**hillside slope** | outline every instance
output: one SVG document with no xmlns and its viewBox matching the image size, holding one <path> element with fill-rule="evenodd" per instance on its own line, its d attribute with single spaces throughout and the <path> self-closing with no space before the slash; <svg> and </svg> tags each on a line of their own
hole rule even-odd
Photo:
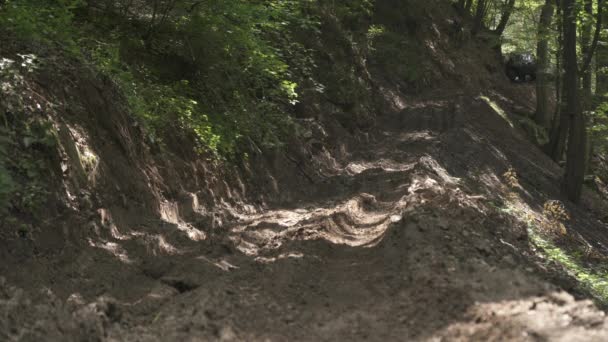
<svg viewBox="0 0 608 342">
<path fill-rule="evenodd" d="M 23 73 L 24 106 L 50 121 L 59 141 L 43 164 L 47 167 L 48 195 L 42 220 L 22 213 L 15 219 L 2 221 L 0 280 L 0 340 L 112 341 L 287 340 L 506 340 L 604 341 L 608 336 L 608 319 L 589 298 L 595 293 L 581 285 L 547 254 L 545 241 L 552 238 L 566 245 L 585 244 L 589 254 L 603 261 L 608 247 L 607 223 L 600 220 L 604 205 L 589 192 L 582 206 L 565 205 L 569 221 L 552 220 L 545 209 L 547 201 L 558 200 L 561 170 L 526 137 L 523 114 L 532 110 L 529 85 L 511 84 L 503 74 L 498 56 L 482 41 L 452 33 L 457 14 L 447 4 L 432 2 L 403 25 L 388 1 L 380 1 L 372 20 L 398 36 L 410 51 L 404 54 L 395 53 L 391 35 L 367 52 L 354 43 L 345 23 L 330 15 L 323 19 L 323 41 L 306 43 L 317 51 L 319 79 L 329 87 L 324 94 L 305 88 L 294 114 L 303 133 L 293 137 L 284 150 L 259 151 L 241 164 L 219 164 L 201 159 L 179 144 L 159 151 L 130 116 L 124 97 L 113 83 L 84 64 L 50 49 L 37 57 L 54 63 L 52 67 Z M 12 43 L 1 51 L 2 57 L 17 60 L 30 47 Z M 33 228 L 24 233 L 7 234 L 16 222 Z M 32 159 L 48 147 L 33 145 Z M 416 64 L 416 73 L 399 65 Z M 350 82 L 338 74 L 352 71 Z"/>
</svg>

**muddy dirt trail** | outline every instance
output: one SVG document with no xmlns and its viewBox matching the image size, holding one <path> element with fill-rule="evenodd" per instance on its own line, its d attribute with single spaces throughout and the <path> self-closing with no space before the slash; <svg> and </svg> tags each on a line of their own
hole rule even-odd
<svg viewBox="0 0 608 342">
<path fill-rule="evenodd" d="M 156 239 L 160 256 L 129 264 L 97 256 L 79 264 L 96 268 L 97 277 L 73 285 L 74 292 L 83 286 L 100 286 L 98 299 L 90 303 L 73 293 L 66 303 L 56 299 L 34 309 L 19 299 L 19 291 L 4 286 L 4 313 L 7 322 L 29 316 L 47 317 L 18 332 L 26 340 L 43 330 L 48 338 L 75 340 L 142 341 L 340 341 L 359 340 L 382 341 L 605 341 L 608 337 L 608 321 L 590 300 L 578 299 L 560 289 L 533 257 L 525 225 L 496 211 L 491 204 L 503 195 L 502 173 L 512 166 L 523 172 L 523 178 L 550 183 L 560 172 L 480 98 L 454 98 L 414 102 L 380 118 L 375 132 L 362 141 L 321 180 L 310 183 L 310 187 L 286 204 L 255 213 L 238 213 L 215 234 L 204 240 L 190 239 Z M 524 194 L 516 205 L 533 208 L 534 195 Z M 116 238 L 114 251 L 129 251 L 129 240 Z M 55 324 L 58 328 L 50 331 L 39 328 Z"/>
<path fill-rule="evenodd" d="M 178 262 L 158 279 L 182 293 L 167 301 L 143 321 L 134 321 L 131 326 L 110 329 L 110 337 L 120 340 L 293 340 L 514 340 L 599 341 L 608 339 L 608 322 L 589 300 L 578 301 L 546 280 L 546 275 L 531 261 L 525 227 L 492 212 L 488 204 L 499 188 L 500 170 L 509 166 L 509 152 L 501 152 L 499 143 L 513 147 L 520 159 L 539 162 L 545 159 L 534 151 L 517 151 L 517 146 L 526 146 L 522 137 L 508 130 L 507 123 L 480 99 L 447 99 L 443 101 L 418 101 L 393 114 L 382 117 L 375 134 L 357 146 L 354 153 L 322 181 L 311 185 L 308 194 L 283 206 L 253 215 L 242 215 L 230 225 L 220 247 L 207 254 L 190 253 L 190 260 Z"/>
</svg>

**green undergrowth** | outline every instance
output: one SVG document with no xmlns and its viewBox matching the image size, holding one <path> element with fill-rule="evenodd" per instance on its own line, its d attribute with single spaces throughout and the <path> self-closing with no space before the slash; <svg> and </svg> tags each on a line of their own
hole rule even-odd
<svg viewBox="0 0 608 342">
<path fill-rule="evenodd" d="M 535 123 L 533 120 L 526 116 L 519 116 L 516 118 L 517 126 L 523 129 L 530 138 L 535 140 L 534 141 L 537 145 L 542 146 L 548 143 L 549 139 L 547 130 L 543 127 Z M 515 123 L 509 116 L 505 110 L 495 101 L 484 95 L 478 97 L 487 104 L 501 117 L 507 122 L 512 129 L 516 127 Z"/>
<path fill-rule="evenodd" d="M 501 206 L 494 206 L 497 210 L 508 215 L 525 224 L 528 234 L 529 242 L 537 253 L 549 264 L 559 265 L 566 273 L 577 281 L 578 289 L 590 295 L 601 307 L 608 307 L 608 264 L 592 259 L 589 247 L 585 248 L 577 242 L 566 244 L 568 236 L 563 225 L 547 217 L 552 214 L 544 213 L 539 222 L 534 216 L 512 203 Z"/>
<path fill-rule="evenodd" d="M 0 225 L 14 226 L 10 219 L 4 217 L 10 211 L 17 216 L 32 218 L 38 216 L 46 201 L 49 194 L 45 186 L 50 173 L 48 164 L 57 143 L 56 136 L 53 131 L 52 126 L 45 113 L 53 109 L 48 104 L 40 103 L 38 98 L 32 96 L 32 85 L 27 80 L 27 76 L 42 66 L 40 62 L 34 55 L 17 55 L 16 59 L 0 58 L 0 83 L 1 87 L 0 108 Z"/>
<path fill-rule="evenodd" d="M 177 1 L 172 11 L 167 11 L 164 21 L 151 22 L 141 18 L 135 24 L 120 17 L 80 18 L 90 24 L 83 46 L 99 70 L 112 78 L 126 96 L 133 114 L 144 123 L 153 140 L 162 143 L 182 143 L 194 140 L 194 150 L 218 157 L 239 157 L 243 155 L 242 146 L 272 147 L 280 146 L 285 137 L 295 130 L 288 112 L 298 100 L 297 81 L 311 71 L 310 53 L 292 38 L 294 30 L 305 30 L 315 35 L 317 24 L 313 16 L 304 14 L 309 2 L 285 1 L 210 1 L 189 11 L 188 15 L 177 16 L 181 2 Z"/>
<path fill-rule="evenodd" d="M 579 282 L 580 288 L 589 293 L 604 307 L 608 306 L 608 265 L 599 264 L 588 262 L 584 252 L 580 250 L 569 250 L 559 246 L 555 243 L 539 234 L 533 226 L 528 229 L 529 240 L 545 258 L 560 265 L 573 277 Z"/>
<path fill-rule="evenodd" d="M 346 127 L 374 123 L 374 94 L 368 65 L 380 68 L 409 84 L 403 89 L 419 89 L 415 84 L 426 82 L 428 66 L 415 33 L 423 24 L 420 18 L 425 11 L 410 13 L 413 4 L 394 6 L 390 1 L 356 0 L 347 2 L 311 0 L 219 0 L 131 1 L 109 0 L 101 2 L 78 0 L 0 0 L 0 60 L 11 59 L 2 66 L 0 102 L 0 181 L 0 210 L 34 208 L 44 200 L 45 168 L 58 160 L 48 161 L 53 154 L 55 129 L 44 121 L 59 112 L 48 108 L 29 109 L 20 99 L 35 99 L 33 86 L 37 70 L 26 70 L 31 60 L 37 60 L 45 75 L 65 79 L 84 76 L 72 74 L 83 64 L 90 66 L 102 86 L 112 83 L 122 95 L 113 99 L 122 103 L 144 130 L 153 151 L 174 150 L 197 153 L 201 156 L 216 161 L 237 161 L 247 158 L 248 153 L 280 148 L 300 132 L 293 114 L 300 111 L 295 106 L 306 96 L 308 108 L 320 109 L 318 115 L 332 115 Z M 67 101 L 56 105 L 77 113 L 82 104 Z M 320 101 L 335 104 L 326 112 Z"/>
<path fill-rule="evenodd" d="M 345 2 L 328 2 L 317 0 L 219 0 L 131 1 L 107 0 L 102 3 L 80 0 L 9 0 L 0 3 L 0 33 L 28 42 L 34 50 L 43 46 L 58 47 L 93 67 L 114 82 L 124 95 L 130 110 L 145 128 L 151 141 L 161 147 L 190 146 L 194 151 L 218 158 L 242 158 L 249 151 L 280 147 L 298 130 L 291 114 L 305 91 L 314 92 L 345 110 L 342 120 L 345 124 L 361 120 L 368 123 L 372 105 L 370 80 L 365 78 L 366 59 L 408 83 L 408 88 L 417 89 L 416 84 L 428 83 L 424 55 L 414 34 L 422 24 L 421 17 L 428 9 L 422 8 L 411 14 L 412 2 L 395 7 L 388 1 L 360 0 Z"/>
<path fill-rule="evenodd" d="M 314 1 L 273 0 L 251 1 L 241 0 L 233 1 L 213 0 L 201 2 L 187 0 L 138 2 L 107 1 L 100 5 L 80 0 L 60 0 L 54 1 L 30 0 L 10 1 L 0 3 L 0 32 L 27 43 L 34 50 L 46 45 L 57 47 L 90 64 L 113 81 L 126 97 L 130 111 L 146 128 L 152 141 L 162 146 L 169 144 L 192 147 L 195 151 L 216 157 L 227 158 L 244 156 L 243 146 L 277 147 L 295 130 L 289 113 L 298 101 L 298 83 L 312 76 L 314 65 L 310 51 L 294 38 L 295 33 L 312 37 L 319 34 L 319 21 L 314 12 Z"/>
</svg>

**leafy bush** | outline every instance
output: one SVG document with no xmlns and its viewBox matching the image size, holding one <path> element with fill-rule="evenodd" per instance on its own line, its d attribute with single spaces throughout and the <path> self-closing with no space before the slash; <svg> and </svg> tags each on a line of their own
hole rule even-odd
<svg viewBox="0 0 608 342">
<path fill-rule="evenodd" d="M 8 206 L 10 195 L 15 189 L 15 184 L 7 168 L 8 152 L 8 146 L 10 142 L 8 138 L 8 131 L 5 127 L 0 127 L 0 214 L 1 216 Z"/>
<path fill-rule="evenodd" d="M 119 49 L 116 44 L 97 44 L 91 51 L 91 57 L 100 71 L 110 76 L 126 97 L 128 104 L 135 115 L 145 126 L 150 137 L 154 141 L 162 141 L 162 137 L 168 135 L 186 135 L 190 133 L 194 134 L 197 145 L 196 149 L 200 152 L 204 151 L 218 153 L 219 136 L 213 133 L 208 117 L 203 113 L 197 101 L 193 99 L 192 91 L 187 80 L 169 85 L 165 85 L 156 80 L 144 69 L 139 70 L 138 78 L 129 66 L 120 60 Z"/>
<path fill-rule="evenodd" d="M 109 21 L 99 17 L 86 19 L 93 20 L 97 31 L 86 33 L 95 38 L 81 40 L 98 69 L 108 75 L 118 84 L 125 94 L 132 110 L 156 140 L 169 136 L 196 137 L 196 150 L 209 152 L 221 156 L 234 157 L 238 155 L 244 140 L 259 146 L 277 146 L 291 131 L 292 122 L 286 112 L 298 99 L 298 80 L 311 76 L 314 65 L 310 52 L 292 37 L 295 32 L 318 33 L 318 20 L 306 11 L 313 1 L 227 1 L 213 0 L 192 8 L 188 1 L 176 1 L 174 9 L 167 9 L 163 20 L 151 21 L 146 18 L 139 18 L 134 23 L 130 17 L 107 27 Z M 99 31 L 102 24 L 105 30 Z"/>
<path fill-rule="evenodd" d="M 587 112 L 588 118 L 590 122 L 589 129 L 589 140 L 593 145 L 596 151 L 599 152 L 604 153 L 608 152 L 608 102 L 603 102 L 598 106 L 596 111 Z"/>
<path fill-rule="evenodd" d="M 58 43 L 62 44 L 69 50 L 75 52 L 77 49 L 73 36 L 77 30 L 72 24 L 74 16 L 74 11 L 81 6 L 85 2 L 82 0 L 5 0 L 4 4 L 0 4 L 0 26 L 22 39 L 46 43 Z"/>
<path fill-rule="evenodd" d="M 15 60 L 4 58 L 0 58 L 0 214 L 4 214 L 12 207 L 31 214 L 36 215 L 36 209 L 44 203 L 46 194 L 45 187 L 41 185 L 47 180 L 43 177 L 49 174 L 44 160 L 52 154 L 48 151 L 57 143 L 50 124 L 41 113 L 42 107 L 39 103 L 32 99 L 32 90 L 30 84 L 26 80 L 26 75 L 32 72 L 40 66 L 37 57 L 29 54 L 18 55 Z"/>
</svg>

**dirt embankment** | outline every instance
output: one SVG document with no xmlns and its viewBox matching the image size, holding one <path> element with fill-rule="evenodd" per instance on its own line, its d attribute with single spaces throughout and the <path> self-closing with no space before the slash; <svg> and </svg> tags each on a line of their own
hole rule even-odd
<svg viewBox="0 0 608 342">
<path fill-rule="evenodd" d="M 51 121 L 59 139 L 55 158 L 49 161 L 50 194 L 47 221 L 31 234 L 1 237 L 0 340 L 114 341 L 231 340 L 563 340 L 604 341 L 608 335 L 608 322 L 591 301 L 563 292 L 574 289 L 573 283 L 553 266 L 538 258 L 531 246 L 528 225 L 518 211 L 538 220 L 546 199 L 559 199 L 560 169 L 530 143 L 513 114 L 530 107 L 529 98 L 513 95 L 527 93 L 527 86 L 508 84 L 492 51 L 477 41 L 455 41 L 441 4 L 426 13 L 436 25 L 404 28 L 437 69 L 419 80 L 419 89 L 395 77 L 379 59 L 339 61 L 340 53 L 324 51 L 327 63 L 354 64 L 372 100 L 347 103 L 308 93 L 298 111 L 304 134 L 290 143 L 287 151 L 253 154 L 248 163 L 227 167 L 200 160 L 178 145 L 162 150 L 147 141 L 144 131 L 129 117 L 120 93 L 107 80 L 71 63 L 28 76 L 27 88 L 41 96 L 29 98 L 49 109 L 38 113 Z M 600 252 L 607 245 L 606 224 L 596 219 L 590 203 L 583 207 L 568 206 L 572 219 L 567 230 L 593 243 Z M 341 24 L 328 20 L 329 35 L 327 41 L 335 40 Z M 348 118 L 353 110 L 358 115 L 354 125 Z M 517 182 L 504 178 L 511 171 Z"/>
</svg>

